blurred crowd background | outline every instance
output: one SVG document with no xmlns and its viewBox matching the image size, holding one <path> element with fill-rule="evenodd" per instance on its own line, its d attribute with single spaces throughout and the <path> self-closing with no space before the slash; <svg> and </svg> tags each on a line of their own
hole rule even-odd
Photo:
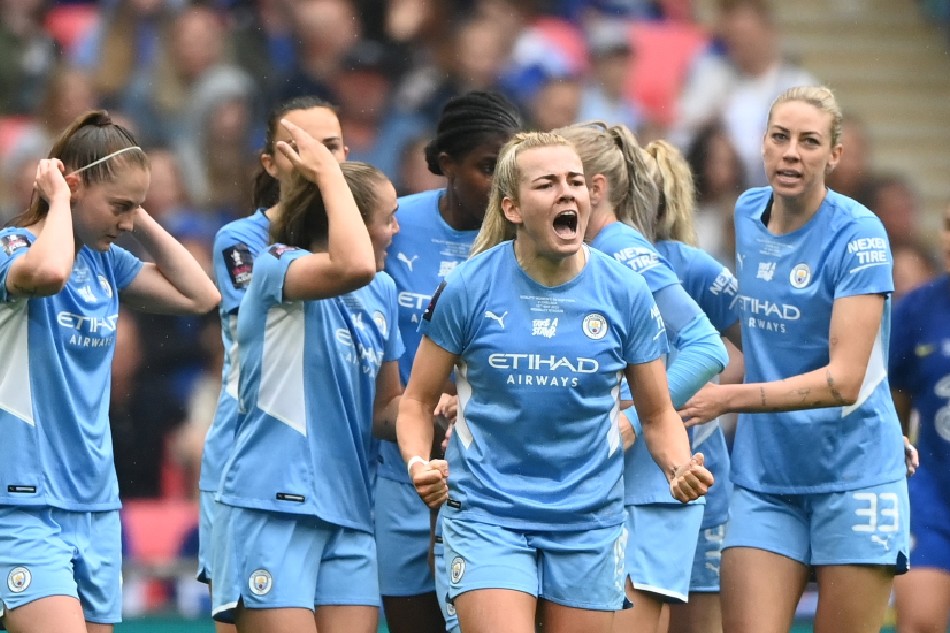
<svg viewBox="0 0 950 633">
<path fill-rule="evenodd" d="M 733 262 L 732 207 L 743 189 L 764 184 L 759 147 L 769 103 L 786 86 L 820 83 L 831 85 L 846 110 L 845 155 L 830 181 L 834 188 L 863 202 L 883 219 L 894 248 L 899 295 L 939 272 L 934 239 L 939 215 L 950 198 L 950 0 L 801 0 L 774 6 L 767 0 L 161 0 L 0 0 L 0 220 L 6 222 L 29 205 L 36 160 L 46 155 L 58 131 L 85 109 L 104 107 L 133 130 L 152 160 L 152 183 L 145 207 L 210 268 L 213 236 L 222 224 L 251 212 L 250 190 L 269 109 L 293 96 L 316 95 L 336 104 L 351 159 L 369 162 L 385 171 L 403 195 L 440 186 L 443 180 L 428 173 L 422 152 L 446 99 L 472 89 L 500 90 L 521 107 L 529 128 L 546 129 L 594 119 L 626 123 L 644 141 L 668 137 L 688 156 L 697 184 L 700 245 L 731 267 Z M 187 580 L 194 541 L 196 483 L 202 443 L 218 396 L 222 355 L 218 317 L 176 318 L 122 313 L 110 401 L 116 461 L 125 509 L 129 566 L 127 610 L 132 614 L 169 607 L 199 615 L 204 588 Z"/>
</svg>

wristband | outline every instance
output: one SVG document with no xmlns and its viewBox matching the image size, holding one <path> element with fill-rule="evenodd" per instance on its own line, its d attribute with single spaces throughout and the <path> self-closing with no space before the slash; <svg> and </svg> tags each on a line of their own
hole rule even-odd
<svg viewBox="0 0 950 633">
<path fill-rule="evenodd" d="M 417 463 L 421 463 L 428 466 L 429 461 L 425 459 L 418 455 L 417 455 L 410 458 L 407 463 L 407 472 L 411 480 L 412 478 L 412 467 Z"/>
</svg>

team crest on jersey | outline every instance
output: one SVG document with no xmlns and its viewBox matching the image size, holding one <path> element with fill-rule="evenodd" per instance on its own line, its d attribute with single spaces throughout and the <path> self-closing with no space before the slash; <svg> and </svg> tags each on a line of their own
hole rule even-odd
<svg viewBox="0 0 950 633">
<path fill-rule="evenodd" d="M 386 320 L 385 315 L 381 311 L 377 310 L 373 312 L 373 321 L 379 330 L 383 337 L 388 337 L 388 324 Z"/>
<path fill-rule="evenodd" d="M 14 593 L 21 593 L 27 589 L 30 585 L 32 580 L 32 575 L 29 569 L 25 567 L 20 566 L 12 569 L 9 574 L 7 582 L 9 590 Z"/>
<path fill-rule="evenodd" d="M 112 299 L 113 295 L 113 290 L 107 278 L 102 275 L 98 275 L 98 279 L 100 287 L 106 294 L 107 298 Z"/>
<path fill-rule="evenodd" d="M 265 595 L 271 591 L 273 583 L 273 578 L 268 570 L 261 568 L 253 571 L 250 576 L 248 581 L 249 589 L 254 595 L 261 596 Z"/>
<path fill-rule="evenodd" d="M 598 313 L 592 313 L 584 317 L 582 325 L 582 330 L 587 337 L 593 340 L 599 340 L 605 338 L 607 331 L 607 322 L 605 317 Z"/>
<path fill-rule="evenodd" d="M 13 254 L 17 250 L 21 248 L 25 248 L 30 246 L 31 242 L 28 236 L 21 234 L 12 234 L 0 238 L 0 247 L 8 256 Z"/>
<path fill-rule="evenodd" d="M 812 277 L 810 267 L 804 263 L 800 263 L 793 268 L 790 274 L 789 279 L 790 283 L 794 288 L 801 289 L 807 286 L 810 282 Z"/>
<path fill-rule="evenodd" d="M 458 556 L 457 556 L 452 560 L 450 573 L 452 584 L 458 584 L 464 575 L 466 565 L 464 559 Z"/>
<path fill-rule="evenodd" d="M 431 298 L 427 307 L 422 316 L 423 320 L 430 321 L 435 309 L 440 296 L 445 286 L 445 281 L 442 281 Z"/>
<path fill-rule="evenodd" d="M 234 246 L 228 247 L 222 251 L 224 262 L 233 286 L 237 289 L 246 288 L 250 282 L 252 274 L 253 264 L 253 256 L 248 248 L 245 244 L 241 243 Z"/>
</svg>

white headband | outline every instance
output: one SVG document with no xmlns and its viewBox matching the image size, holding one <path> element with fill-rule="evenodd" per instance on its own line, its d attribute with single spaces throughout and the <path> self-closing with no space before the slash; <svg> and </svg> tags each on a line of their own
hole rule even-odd
<svg viewBox="0 0 950 633">
<path fill-rule="evenodd" d="M 141 150 L 141 148 L 137 146 L 129 146 L 115 151 L 108 155 L 94 161 L 78 169 L 71 173 L 78 174 L 94 166 L 102 163 L 125 152 L 133 150 Z"/>
</svg>

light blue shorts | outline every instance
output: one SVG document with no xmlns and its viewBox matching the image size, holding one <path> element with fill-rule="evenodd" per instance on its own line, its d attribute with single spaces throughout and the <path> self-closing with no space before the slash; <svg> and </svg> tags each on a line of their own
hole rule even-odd
<svg viewBox="0 0 950 633">
<path fill-rule="evenodd" d="M 430 540 L 430 511 L 417 494 L 412 484 L 394 481 L 384 477 L 378 477 L 376 484 L 375 535 L 379 561 L 379 585 L 382 596 L 406 597 L 435 592 L 435 582 L 428 564 L 428 551 Z"/>
<path fill-rule="evenodd" d="M 909 505 L 906 480 L 845 492 L 784 495 L 759 493 L 736 486 L 731 500 L 730 517 L 723 548 L 750 547 L 779 554 L 809 566 L 846 565 L 878 565 L 892 567 L 898 575 L 908 570 L 909 536 Z"/>
<path fill-rule="evenodd" d="M 86 621 L 103 624 L 113 624 L 121 621 L 122 593 L 121 519 L 118 510 L 99 512 L 74 512 L 43 506 L 0 506 L 0 605 L 11 610 L 39 599 L 57 595 L 72 596 L 80 601 Z"/>
<path fill-rule="evenodd" d="M 615 611 L 624 608 L 624 550 L 628 539 L 624 525 L 580 531 L 520 531 L 443 515 L 442 524 L 445 551 L 444 569 L 448 578 L 448 598 L 450 602 L 464 592 L 482 589 L 508 589 L 524 592 L 563 606 L 592 610 Z"/>
<path fill-rule="evenodd" d="M 443 539 L 441 535 L 437 535 L 434 546 L 435 585 L 436 589 L 437 599 L 445 621 L 446 629 L 446 633 L 461 633 L 461 630 L 456 611 L 454 605 L 448 602 L 449 578 L 445 565 L 445 560 Z"/>
<path fill-rule="evenodd" d="M 330 605 L 379 606 L 375 543 L 371 534 L 327 523 L 316 517 L 234 507 L 218 503 L 215 516 L 214 582 L 212 586 L 213 618 L 223 622 L 233 622 L 234 612 L 240 601 L 249 609 L 284 608 L 313 608 Z"/>
<path fill-rule="evenodd" d="M 706 593 L 718 593 L 720 589 L 720 563 L 727 523 L 700 530 L 698 541 L 693 562 L 689 588 L 689 592 Z"/>
<path fill-rule="evenodd" d="M 679 505 L 669 504 L 650 504 L 639 506 L 626 506 L 626 527 L 630 537 L 626 550 L 626 571 L 635 589 L 656 595 L 663 601 L 673 603 L 687 603 L 694 555 L 705 508 L 702 504 Z"/>
<path fill-rule="evenodd" d="M 216 502 L 214 492 L 204 491 L 199 491 L 199 524 L 198 567 L 196 578 L 199 582 L 210 584 L 213 577 L 212 555 L 214 538 L 213 534 L 213 522 Z"/>
</svg>

